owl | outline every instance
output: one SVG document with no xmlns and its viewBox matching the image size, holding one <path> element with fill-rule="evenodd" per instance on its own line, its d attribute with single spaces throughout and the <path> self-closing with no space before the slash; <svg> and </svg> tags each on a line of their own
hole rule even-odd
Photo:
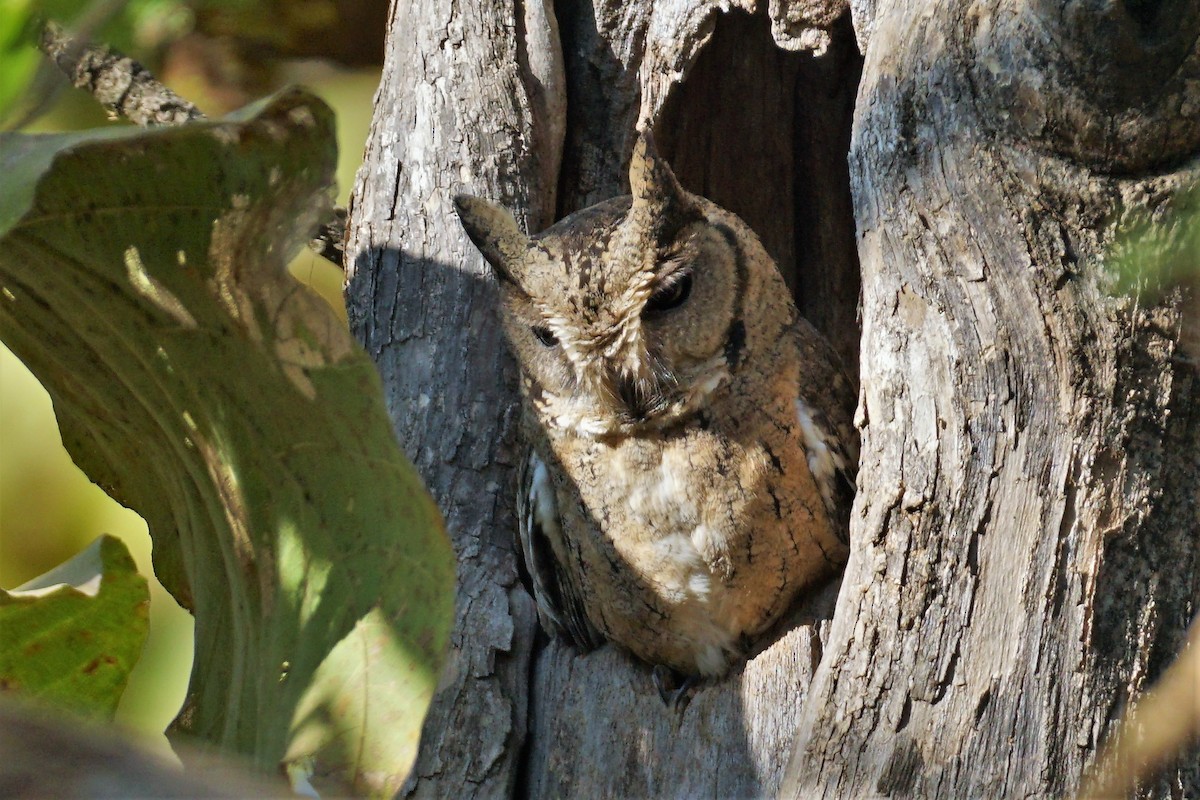
<svg viewBox="0 0 1200 800">
<path fill-rule="evenodd" d="M 831 347 L 797 311 L 778 269 L 748 226 L 730 212 L 682 189 L 646 133 L 637 138 L 629 170 L 630 193 L 576 212 L 536 236 L 526 236 L 506 209 L 481 199 L 460 195 L 454 201 L 463 226 L 498 278 L 502 325 L 520 368 L 528 459 L 519 482 L 519 545 L 542 625 L 587 651 L 611 640 L 647 662 L 693 677 L 723 676 L 803 591 L 844 564 L 858 442 L 851 421 L 854 396 Z"/>
</svg>

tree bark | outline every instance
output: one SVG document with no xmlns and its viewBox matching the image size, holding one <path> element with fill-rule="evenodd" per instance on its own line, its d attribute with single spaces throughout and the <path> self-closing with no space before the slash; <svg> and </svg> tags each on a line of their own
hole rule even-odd
<svg viewBox="0 0 1200 800">
<path fill-rule="evenodd" d="M 671 0 L 455 4 L 396 1 L 373 129 L 351 207 L 347 298 L 354 329 L 381 367 L 398 435 L 442 506 L 459 553 L 459 605 L 451 664 L 428 720 L 410 791 L 421 796 L 766 796 L 813 796 L 1051 796 L 1070 791 L 1117 714 L 1169 661 L 1198 605 L 1196 491 L 1199 387 L 1176 292 L 1114 296 L 1105 255 L 1116 222 L 1161 209 L 1198 170 L 1197 11 L 1189 0 L 1119 4 L 1032 0 L 1018 10 L 993 2 L 872 0 L 854 4 L 852 31 L 841 2 Z M 448 204 L 459 190 L 505 202 L 533 232 L 568 212 L 625 191 L 624 170 L 636 125 L 650 126 L 684 185 L 743 215 L 779 261 L 802 309 L 855 367 L 861 354 L 863 457 L 845 580 L 810 599 L 746 667 L 722 683 L 702 688 L 681 712 L 664 709 L 645 669 L 610 647 L 582 657 L 558 643 L 537 640 L 529 600 L 517 581 L 513 555 L 514 373 L 493 317 L 493 287 Z M 1196 768 L 1179 768 L 1153 791 L 1200 794 Z M 862 328 L 855 319 L 862 276 Z"/>
<path fill-rule="evenodd" d="M 483 262 L 460 229 L 451 204 L 454 193 L 465 191 L 502 200 L 532 229 L 546 225 L 552 216 L 564 107 L 551 10 L 534 0 L 522 8 L 499 2 L 461 3 L 400 0 L 393 5 L 383 75 L 364 163 L 353 195 L 347 252 L 347 305 L 353 330 L 379 366 L 397 435 L 442 509 L 458 558 L 458 594 L 449 661 L 424 729 L 420 755 L 409 782 L 410 792 L 427 797 L 499 797 L 511 793 L 525 730 L 529 660 L 534 626 L 532 602 L 518 586 L 512 545 L 515 369 L 504 347 L 494 313 L 495 299 Z"/>
<path fill-rule="evenodd" d="M 1195 3 L 1005 3 L 947 0 L 927 5 L 883 0 L 855 11 L 867 58 L 857 106 L 850 160 L 863 275 L 863 455 L 852 551 L 827 648 L 808 697 L 783 795 L 796 797 L 905 796 L 928 798 L 1060 796 L 1071 792 L 1116 716 L 1177 653 L 1200 594 L 1196 481 L 1200 473 L 1200 391 L 1194 358 L 1178 348 L 1184 321 L 1176 291 L 1112 293 L 1114 230 L 1141 213 L 1164 210 L 1173 194 L 1196 181 L 1200 130 Z M 1146 791 L 1154 797 L 1198 796 L 1200 775 L 1194 753 Z"/>
</svg>

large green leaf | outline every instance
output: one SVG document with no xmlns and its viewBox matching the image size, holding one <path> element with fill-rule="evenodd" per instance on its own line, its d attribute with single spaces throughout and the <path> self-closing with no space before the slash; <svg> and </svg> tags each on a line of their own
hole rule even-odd
<svg viewBox="0 0 1200 800">
<path fill-rule="evenodd" d="M 156 574 L 196 619 L 196 655 L 189 697 L 175 727 L 275 767 L 286 755 L 370 791 L 393 791 L 411 767 L 422 717 L 433 692 L 452 620 L 453 558 L 436 509 L 394 441 L 375 368 L 325 304 L 285 273 L 287 259 L 307 237 L 324 206 L 335 158 L 332 114 L 321 101 L 295 89 L 226 120 L 152 131 L 117 129 L 73 135 L 0 136 L 0 335 L 48 388 L 70 454 L 95 482 L 146 518 L 153 538 Z"/>
<path fill-rule="evenodd" d="M 0 589 L 0 689 L 57 703 L 88 714 L 112 717 L 147 635 L 149 590 L 122 541 L 104 535 L 71 560 L 11 592 Z"/>
</svg>

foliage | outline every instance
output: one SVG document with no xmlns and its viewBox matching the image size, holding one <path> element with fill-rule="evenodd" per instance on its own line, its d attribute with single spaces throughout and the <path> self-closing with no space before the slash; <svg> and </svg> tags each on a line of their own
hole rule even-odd
<svg viewBox="0 0 1200 800">
<path fill-rule="evenodd" d="M 54 20 L 82 38 L 104 43 L 137 60 L 157 73 L 168 62 L 173 62 L 169 84 L 209 112 L 228 109 L 286 83 L 277 72 L 280 58 L 327 59 L 350 65 L 379 65 L 387 16 L 387 0 L 0 0 L 0 127 L 20 127 L 47 110 L 66 83 L 51 63 L 44 60 L 34 45 L 42 22 Z M 191 46 L 176 47 L 188 39 Z"/>
<path fill-rule="evenodd" d="M 0 688 L 55 703 L 85 713 L 111 718 L 147 635 L 149 590 L 123 543 L 113 537 L 103 536 L 74 558 L 13 591 L 0 591 Z"/>
<path fill-rule="evenodd" d="M 1200 186 L 1179 191 L 1152 213 L 1137 213 L 1122 224 L 1107 257 L 1116 279 L 1116 290 L 1123 293 L 1148 293 L 1153 297 L 1164 289 L 1195 279 L 1200 271 Z"/>
<path fill-rule="evenodd" d="M 156 575 L 196 618 L 197 659 L 179 729 L 254 758 L 263 767 L 312 758 L 317 770 L 370 790 L 395 791 L 411 765 L 424 712 L 434 690 L 453 612 L 453 560 L 436 509 L 392 437 L 376 371 L 328 307 L 285 273 L 286 260 L 307 237 L 321 211 L 335 159 L 331 112 L 316 98 L 293 90 L 223 121 L 152 131 L 118 128 L 75 134 L 0 136 L 0 168 L 6 172 L 6 194 L 0 198 L 0 335 L 46 386 L 53 399 L 66 447 L 88 476 L 146 519 L 154 541 Z"/>
<path fill-rule="evenodd" d="M 0 0 L 0 120 L 4 119 L 24 92 L 41 60 L 38 52 L 28 44 L 28 37 L 32 14 L 30 0 Z"/>
</svg>

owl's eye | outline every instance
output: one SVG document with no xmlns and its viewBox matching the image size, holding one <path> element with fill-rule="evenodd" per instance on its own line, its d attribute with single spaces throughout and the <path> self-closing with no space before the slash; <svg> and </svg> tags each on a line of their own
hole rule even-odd
<svg viewBox="0 0 1200 800">
<path fill-rule="evenodd" d="M 690 295 L 693 283 L 692 273 L 688 271 L 655 291 L 646 302 L 644 313 L 654 315 L 674 309 L 684 304 Z"/>
<path fill-rule="evenodd" d="M 541 344 L 546 347 L 552 347 L 558 344 L 558 339 L 548 327 L 542 326 L 532 326 L 531 330 L 534 335 Z"/>
</svg>

